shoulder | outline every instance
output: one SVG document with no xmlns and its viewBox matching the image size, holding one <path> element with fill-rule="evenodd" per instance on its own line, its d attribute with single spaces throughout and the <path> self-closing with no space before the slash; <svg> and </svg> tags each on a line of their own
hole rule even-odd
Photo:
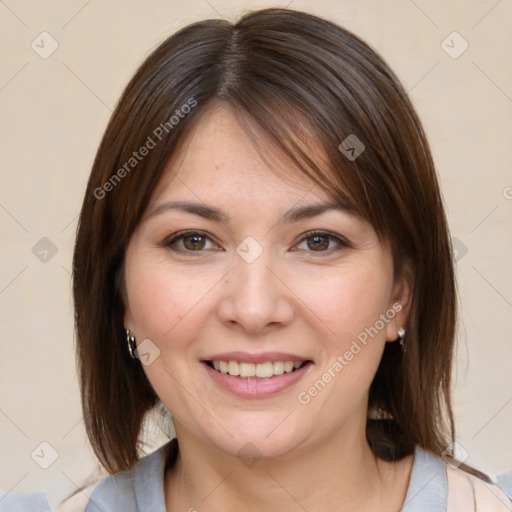
<svg viewBox="0 0 512 512">
<path fill-rule="evenodd" d="M 512 472 L 502 475 L 496 480 L 497 485 L 489 484 L 477 477 L 449 464 L 440 456 L 416 446 L 414 454 L 414 460 L 404 506 L 401 512 L 423 512 L 427 510 L 431 512 L 512 512 L 512 502 L 510 498 L 512 494 Z"/>
<path fill-rule="evenodd" d="M 446 470 L 448 485 L 448 512 L 463 510 L 469 512 L 508 512 L 512 511 L 512 502 L 505 492 L 505 489 L 500 482 L 496 485 L 485 482 L 479 478 L 460 469 L 446 463 Z"/>
<path fill-rule="evenodd" d="M 110 512 L 118 511 L 129 512 L 136 512 L 138 509 L 136 505 L 134 485 L 134 477 L 135 469 L 127 470 L 110 476 L 99 482 L 92 493 L 84 512 L 95 512 L 99 511 Z"/>
<path fill-rule="evenodd" d="M 46 494 L 43 492 L 38 492 L 30 494 L 25 494 L 15 491 L 0 491 L 0 512 L 50 512 L 50 507 L 47 500 Z"/>
<path fill-rule="evenodd" d="M 419 445 L 415 447 L 413 463 L 406 496 L 401 512 L 423 512 L 427 510 L 430 512 L 446 512 L 446 507 L 448 491 L 445 467 L 442 459 L 434 454 L 421 448 Z"/>
<path fill-rule="evenodd" d="M 498 474 L 496 479 L 498 484 L 512 502 L 512 469 L 510 471 Z"/>
<path fill-rule="evenodd" d="M 177 448 L 177 443 L 175 438 L 141 460 L 131 469 L 111 475 L 100 482 L 92 493 L 86 508 L 84 512 L 138 512 L 144 510 L 150 510 L 154 512 L 165 512 L 165 502 L 163 485 L 165 465 L 171 455 L 175 455 Z"/>
</svg>

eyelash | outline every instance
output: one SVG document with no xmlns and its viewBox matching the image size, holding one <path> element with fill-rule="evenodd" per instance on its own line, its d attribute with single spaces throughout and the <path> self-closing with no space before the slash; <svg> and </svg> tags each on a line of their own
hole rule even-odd
<svg viewBox="0 0 512 512">
<path fill-rule="evenodd" d="M 325 231 L 314 230 L 305 233 L 296 245 L 300 245 L 301 243 L 317 236 L 326 237 L 334 241 L 338 244 L 338 248 L 332 248 L 321 251 L 308 250 L 308 252 L 322 254 L 331 254 L 334 250 L 349 249 L 354 248 L 351 244 L 341 237 Z M 183 248 L 176 248 L 175 244 L 179 241 L 189 237 L 197 236 L 206 238 L 212 242 L 215 243 L 206 232 L 195 230 L 186 230 L 175 234 L 166 240 L 165 240 L 163 245 L 171 250 L 176 252 L 195 253 L 203 252 L 208 249 L 190 250 Z"/>
</svg>

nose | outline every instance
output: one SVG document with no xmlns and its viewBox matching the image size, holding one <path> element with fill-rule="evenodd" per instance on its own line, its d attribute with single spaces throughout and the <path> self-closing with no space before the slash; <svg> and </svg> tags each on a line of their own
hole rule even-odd
<svg viewBox="0 0 512 512">
<path fill-rule="evenodd" d="M 253 335 L 262 333 L 288 325 L 294 318 L 293 293 L 286 283 L 286 279 L 279 273 L 277 265 L 273 264 L 270 257 L 266 257 L 269 252 L 265 251 L 254 261 L 249 263 L 237 254 L 234 259 L 234 268 L 227 275 L 222 290 L 222 294 L 218 309 L 219 320 L 231 328 L 236 328 Z"/>
</svg>

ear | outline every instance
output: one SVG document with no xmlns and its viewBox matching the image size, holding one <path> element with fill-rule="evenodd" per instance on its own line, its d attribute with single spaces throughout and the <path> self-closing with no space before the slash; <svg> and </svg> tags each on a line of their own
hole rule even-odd
<svg viewBox="0 0 512 512">
<path fill-rule="evenodd" d="M 124 321 L 124 330 L 128 329 L 133 332 L 133 318 L 130 310 L 128 306 L 125 306 L 124 318 L 123 323 Z"/>
<path fill-rule="evenodd" d="M 395 281 L 393 285 L 392 296 L 388 309 L 395 311 L 395 316 L 389 322 L 387 326 L 386 341 L 391 342 L 395 341 L 399 338 L 398 331 L 400 327 L 406 328 L 411 306 L 412 296 L 414 288 L 414 278 L 411 265 L 408 262 L 403 264 L 402 268 L 399 274 L 395 277 Z"/>
<path fill-rule="evenodd" d="M 133 331 L 133 317 L 130 308 L 127 293 L 125 275 L 125 270 L 126 260 L 124 259 L 116 274 L 116 286 L 121 296 L 121 299 L 124 306 L 124 314 L 123 321 L 124 329 L 127 330 Z"/>
</svg>

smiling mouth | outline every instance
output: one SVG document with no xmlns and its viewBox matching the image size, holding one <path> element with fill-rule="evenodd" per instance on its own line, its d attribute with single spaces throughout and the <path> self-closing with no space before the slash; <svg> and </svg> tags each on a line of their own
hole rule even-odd
<svg viewBox="0 0 512 512">
<path fill-rule="evenodd" d="M 261 363 L 255 363 L 232 361 L 216 361 L 203 361 L 211 368 L 220 373 L 247 379 L 267 379 L 288 373 L 292 373 L 312 361 L 269 361 Z"/>
</svg>

